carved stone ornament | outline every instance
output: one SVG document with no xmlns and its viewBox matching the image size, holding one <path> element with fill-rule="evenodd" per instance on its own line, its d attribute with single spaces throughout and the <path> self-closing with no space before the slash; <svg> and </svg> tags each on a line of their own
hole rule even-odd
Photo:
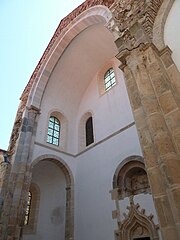
<svg viewBox="0 0 180 240">
<path fill-rule="evenodd" d="M 126 34 L 132 26 L 136 23 L 140 23 L 143 27 L 144 30 L 150 39 L 152 39 L 152 33 L 153 25 L 159 9 L 163 1 L 164 0 L 118 0 L 112 5 L 111 10 L 113 14 L 114 26 L 114 28 L 118 29 L 120 33 L 120 37 L 126 35 Z M 113 28 L 111 25 L 110 30 L 114 29 Z"/>
<path fill-rule="evenodd" d="M 134 202 L 133 197 L 130 197 L 130 204 L 131 205 L 126 208 L 130 211 L 129 212 L 128 214 L 123 213 L 125 218 L 123 221 L 118 221 L 118 230 L 115 231 L 115 239 L 118 240 L 131 240 L 141 238 L 148 238 L 152 240 L 158 240 L 159 238 L 157 230 L 159 225 L 155 225 L 153 221 L 153 215 L 147 216 L 145 213 L 145 209 L 139 210 L 140 205 L 138 204 L 134 204 Z"/>
<path fill-rule="evenodd" d="M 151 192 L 150 186 L 148 181 L 148 177 L 146 172 L 145 167 L 142 156 L 131 156 L 127 158 L 119 165 L 115 173 L 113 181 L 113 187 L 114 191 L 116 188 L 117 192 L 117 200 L 123 199 L 132 195 L 137 195 L 142 193 L 146 194 Z"/>
<path fill-rule="evenodd" d="M 118 27 L 120 32 L 123 32 L 128 28 L 134 24 L 137 20 L 142 18 L 145 17 L 145 6 L 146 0 L 122 0 L 120 1 L 116 1 L 115 5 L 113 5 L 114 9 L 113 13 L 114 19 L 117 23 L 118 21 Z"/>
</svg>

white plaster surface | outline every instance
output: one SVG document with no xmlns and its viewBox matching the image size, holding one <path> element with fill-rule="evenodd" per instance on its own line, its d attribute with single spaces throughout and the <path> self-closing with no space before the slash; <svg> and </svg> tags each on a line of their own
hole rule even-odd
<svg viewBox="0 0 180 240">
<path fill-rule="evenodd" d="M 60 168 L 52 162 L 48 161 L 42 161 L 35 166 L 33 170 L 32 182 L 38 185 L 40 192 L 40 199 L 38 219 L 37 228 L 36 234 L 28 235 L 24 235 L 23 238 L 25 240 L 64 240 L 65 230 L 65 210 L 66 206 L 65 195 L 65 191 L 66 184 L 64 175 Z"/>
<path fill-rule="evenodd" d="M 114 230 L 117 229 L 116 221 L 112 219 L 112 210 L 115 210 L 115 205 L 111 198 L 109 191 L 112 190 L 113 177 L 116 169 L 122 160 L 132 155 L 142 155 L 137 134 L 136 126 L 133 126 L 122 132 L 117 134 L 117 131 L 125 127 L 134 121 L 129 102 L 122 72 L 118 68 L 119 63 L 116 59 L 115 70 L 117 78 L 117 83 L 113 88 L 103 95 L 99 94 L 97 75 L 104 65 L 115 57 L 117 50 L 113 41 L 113 37 L 107 29 L 101 25 L 89 27 L 75 38 L 59 60 L 55 68 L 52 73 L 44 93 L 41 105 L 41 112 L 39 120 L 33 155 L 33 160 L 43 155 L 48 154 L 54 155 L 66 163 L 72 171 L 74 179 L 74 222 L 75 240 L 114 240 Z M 40 233 L 46 235 L 46 231 L 52 232 L 55 228 L 55 232 L 52 238 L 47 234 L 50 239 L 54 240 L 61 228 L 60 237 L 63 233 L 63 223 L 58 230 L 51 222 L 43 217 L 45 205 L 48 206 L 47 213 L 48 218 L 52 210 L 63 203 L 64 205 L 65 197 L 63 187 L 65 183 L 62 177 L 62 173 L 58 176 L 57 169 L 49 175 L 48 167 L 52 168 L 49 164 L 43 168 L 47 174 L 41 178 L 40 169 L 35 169 L 34 178 L 41 186 L 42 190 L 42 198 L 40 216 L 47 222 L 39 222 L 38 228 Z M 46 143 L 46 133 L 49 112 L 55 109 L 65 115 L 68 121 L 67 148 L 64 149 L 65 153 L 60 152 L 61 148 L 55 147 Z M 95 143 L 102 142 L 82 153 L 78 155 L 78 146 L 79 142 L 78 135 L 79 122 L 82 116 L 89 111 L 93 113 Z M 59 192 L 59 196 L 53 200 L 46 198 L 45 194 L 53 195 L 55 191 Z M 49 181 L 52 182 L 52 188 L 45 188 Z M 110 134 L 115 135 L 105 140 Z M 25 240 L 35 240 L 27 237 Z M 66 152 L 71 154 L 75 156 L 67 155 Z M 63 201 L 58 202 L 57 198 Z M 59 167 L 53 166 L 54 169 Z M 46 225 L 47 229 L 43 230 Z M 47 240 L 46 236 L 43 240 Z"/>
<path fill-rule="evenodd" d="M 77 162 L 78 166 L 76 175 L 75 208 L 75 239 L 81 240 L 86 239 L 97 239 L 106 240 L 113 239 L 113 232 L 117 228 L 115 220 L 112 220 L 112 211 L 115 210 L 115 203 L 111 200 L 111 196 L 109 192 L 112 188 L 113 178 L 116 169 L 121 161 L 131 155 L 141 155 L 141 150 L 140 150 L 135 127 L 132 127 L 126 131 L 112 138 L 83 154 L 78 158 Z"/>
<path fill-rule="evenodd" d="M 156 213 L 153 201 L 152 196 L 151 194 L 142 194 L 144 193 L 137 195 L 134 198 L 134 202 L 135 204 L 139 203 L 140 207 L 139 210 L 144 209 L 145 209 L 145 213 L 148 217 L 151 214 L 155 215 L 154 216 L 153 220 L 155 224 L 158 224 L 157 214 Z M 129 198 L 124 198 L 126 199 L 120 200 L 121 217 L 123 220 L 124 218 L 123 213 L 129 214 L 128 213 L 129 211 L 125 208 L 130 205 L 129 200 Z"/>
</svg>

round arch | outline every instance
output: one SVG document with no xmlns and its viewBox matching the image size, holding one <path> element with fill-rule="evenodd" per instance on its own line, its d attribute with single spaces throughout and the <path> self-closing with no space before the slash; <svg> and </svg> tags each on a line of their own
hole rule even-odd
<svg viewBox="0 0 180 240">
<path fill-rule="evenodd" d="M 60 139 L 59 146 L 61 149 L 62 150 L 66 150 L 67 143 L 66 139 L 67 140 L 68 121 L 67 117 L 66 116 L 63 111 L 56 108 L 52 108 L 48 113 L 46 121 L 46 129 L 48 129 L 49 124 L 49 120 L 51 116 L 53 116 L 57 118 L 59 120 L 60 124 Z M 44 139 L 45 143 L 47 143 L 47 132 L 43 133 L 45 134 Z"/>
<path fill-rule="evenodd" d="M 32 106 L 38 109 L 40 108 L 41 101 L 43 94 L 45 88 L 52 71 L 54 68 L 57 62 L 61 57 L 66 48 L 77 35 L 84 30 L 89 27 L 96 24 L 102 24 L 106 26 L 111 18 L 112 18 L 112 14 L 110 10 L 106 7 L 104 6 L 98 5 L 93 7 L 92 7 L 83 12 L 79 15 L 66 27 L 62 31 L 59 36 L 54 45 L 52 45 L 50 50 L 46 58 L 47 60 L 44 59 L 44 62 L 38 71 L 37 77 L 34 81 L 33 85 L 31 88 L 30 93 L 28 99 L 27 106 Z"/>
<path fill-rule="evenodd" d="M 45 154 L 47 155 L 42 155 L 38 157 L 34 160 L 33 161 L 31 165 L 31 169 L 39 162 L 44 160 L 48 160 L 55 163 L 56 165 L 60 167 L 64 174 L 66 181 L 68 187 L 73 187 L 74 185 L 74 180 L 72 172 L 66 162 L 59 157 L 55 155 L 51 154 Z"/>
<path fill-rule="evenodd" d="M 150 188 L 148 179 L 143 158 L 139 156 L 134 155 L 136 156 L 131 156 L 123 160 L 119 165 L 116 170 L 113 181 L 113 189 L 118 189 L 118 195 L 119 199 L 123 199 L 132 195 L 137 195 L 141 193 L 148 193 L 150 192 Z"/>
<path fill-rule="evenodd" d="M 158 49 L 161 50 L 165 47 L 164 38 L 164 29 L 166 21 L 167 18 L 172 6 L 174 2 L 174 0 L 164 0 L 159 10 L 154 23 L 153 30 L 153 42 Z"/>
<path fill-rule="evenodd" d="M 84 150 L 86 147 L 86 137 L 85 126 L 86 122 L 88 119 L 88 118 L 92 117 L 93 125 L 94 127 L 94 116 L 93 111 L 89 111 L 85 113 L 84 113 L 80 119 L 79 121 L 78 132 L 78 148 L 79 152 Z M 95 138 L 95 133 L 93 129 L 93 135 Z"/>
<path fill-rule="evenodd" d="M 126 158 L 120 163 L 116 169 L 113 179 L 113 189 L 116 188 L 117 188 L 118 177 L 120 172 L 124 167 L 126 165 L 129 163 L 134 162 L 136 162 L 143 166 L 144 166 L 144 160 L 142 156 L 135 155 L 131 155 L 133 156 L 130 156 Z"/>
<path fill-rule="evenodd" d="M 74 180 L 72 172 L 67 164 L 67 163 L 60 158 L 54 155 L 50 154 L 45 154 L 47 155 L 42 155 L 37 158 L 32 162 L 31 166 L 31 170 L 33 171 L 33 167 L 37 165 L 39 162 L 44 161 L 48 161 L 52 162 L 59 167 L 62 171 L 65 177 L 66 183 L 66 208 L 65 213 L 66 217 L 65 224 L 65 240 L 71 239 L 73 240 L 74 238 Z"/>
</svg>

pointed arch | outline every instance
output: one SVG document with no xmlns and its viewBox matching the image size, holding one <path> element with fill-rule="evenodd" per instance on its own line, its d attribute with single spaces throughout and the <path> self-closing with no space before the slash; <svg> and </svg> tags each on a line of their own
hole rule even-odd
<svg viewBox="0 0 180 240">
<path fill-rule="evenodd" d="M 159 238 L 157 228 L 158 230 L 158 226 L 154 224 L 153 219 L 153 215 L 148 216 L 145 214 L 145 210 L 143 208 L 140 212 L 139 207 L 141 206 L 138 204 L 134 204 L 133 198 L 130 198 L 130 204 L 131 205 L 126 208 L 130 211 L 129 212 L 126 216 L 125 214 L 125 220 L 121 222 L 120 226 L 118 231 L 116 231 L 116 235 L 117 239 L 125 240 L 127 239 L 134 240 L 132 239 L 144 238 L 148 238 L 152 240 L 158 240 Z"/>
</svg>

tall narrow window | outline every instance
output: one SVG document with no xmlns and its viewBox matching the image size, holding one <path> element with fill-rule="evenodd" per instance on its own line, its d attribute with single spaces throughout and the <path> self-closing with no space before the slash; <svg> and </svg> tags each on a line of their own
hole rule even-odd
<svg viewBox="0 0 180 240">
<path fill-rule="evenodd" d="M 57 145 L 57 146 L 59 145 L 60 135 L 60 123 L 58 119 L 56 117 L 52 116 L 51 116 L 49 120 L 48 130 L 47 137 L 47 143 L 54 144 L 52 145 Z"/>
<path fill-rule="evenodd" d="M 113 68 L 109 68 L 111 69 L 107 69 L 109 70 L 105 73 L 104 78 L 104 83 L 105 91 L 109 90 L 110 88 L 116 84 L 115 74 Z"/>
<path fill-rule="evenodd" d="M 28 197 L 26 205 L 25 213 L 24 222 L 23 234 L 34 234 L 36 231 L 38 221 L 37 221 L 39 210 L 40 195 L 40 191 L 38 185 L 34 184 L 31 183 L 30 188 L 28 193 Z"/>
<path fill-rule="evenodd" d="M 92 117 L 89 117 L 86 122 L 86 127 L 85 125 L 86 133 L 86 146 L 87 146 L 94 142 L 93 130 L 93 126 Z"/>
<path fill-rule="evenodd" d="M 30 213 L 30 209 L 31 205 L 32 196 L 31 192 L 28 192 L 28 198 L 26 210 L 25 215 L 24 225 L 28 225 Z"/>
</svg>

